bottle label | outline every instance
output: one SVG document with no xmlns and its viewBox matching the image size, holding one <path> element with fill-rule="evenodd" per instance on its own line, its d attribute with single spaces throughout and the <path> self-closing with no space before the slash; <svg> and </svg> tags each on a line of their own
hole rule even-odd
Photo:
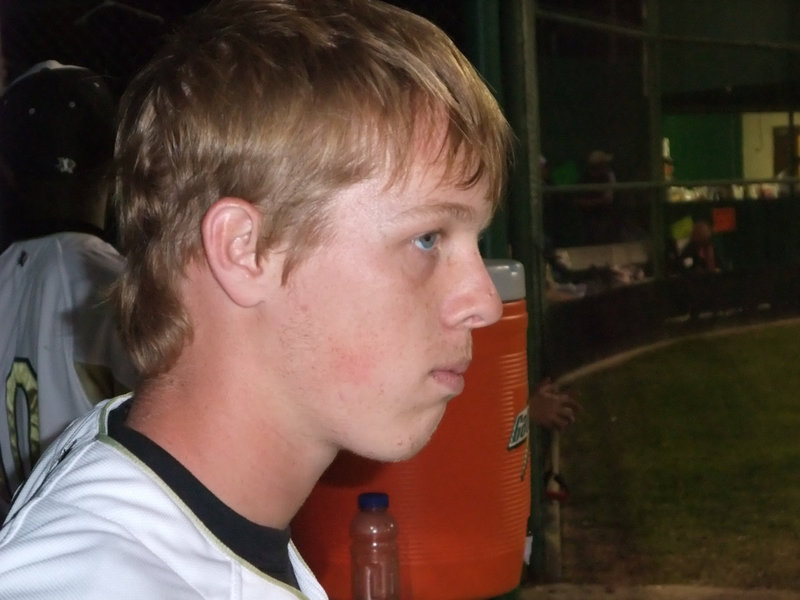
<svg viewBox="0 0 800 600">
<path fill-rule="evenodd" d="M 399 600 L 399 589 L 400 585 L 398 564 L 395 554 L 389 553 L 383 556 L 375 555 L 371 556 L 363 554 L 353 556 L 352 573 L 352 586 L 353 600 Z"/>
</svg>

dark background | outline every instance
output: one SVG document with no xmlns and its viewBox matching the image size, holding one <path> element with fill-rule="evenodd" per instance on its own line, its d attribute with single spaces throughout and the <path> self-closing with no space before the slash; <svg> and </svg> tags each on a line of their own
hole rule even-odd
<svg viewBox="0 0 800 600">
<path fill-rule="evenodd" d="M 123 2 L 104 0 L 0 0 L 0 34 L 6 65 L 6 82 L 10 82 L 35 63 L 49 59 L 87 67 L 107 77 L 110 86 L 117 94 L 121 93 L 128 81 L 152 55 L 166 35 L 182 22 L 187 15 L 207 4 L 209 0 L 127 0 Z M 460 0 L 410 0 L 392 2 L 426 17 L 440 25 L 460 46 L 463 40 L 462 13 L 464 2 Z"/>
</svg>

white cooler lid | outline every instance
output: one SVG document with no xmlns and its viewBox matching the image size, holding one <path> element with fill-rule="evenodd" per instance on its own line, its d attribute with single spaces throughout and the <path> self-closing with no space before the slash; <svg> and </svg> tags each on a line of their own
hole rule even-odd
<svg viewBox="0 0 800 600">
<path fill-rule="evenodd" d="M 498 291 L 500 297 L 503 302 L 509 302 L 526 298 L 524 266 L 521 262 L 509 259 L 484 259 L 484 263 Z"/>
</svg>

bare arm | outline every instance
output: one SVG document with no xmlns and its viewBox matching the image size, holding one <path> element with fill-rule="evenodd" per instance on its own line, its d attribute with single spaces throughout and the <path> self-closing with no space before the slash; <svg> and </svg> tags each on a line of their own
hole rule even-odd
<svg viewBox="0 0 800 600">
<path fill-rule="evenodd" d="M 583 409 L 570 392 L 562 391 L 547 378 L 534 390 L 530 400 L 531 420 L 536 424 L 551 429 L 562 431 L 569 425 L 574 423 L 578 412 Z"/>
</svg>

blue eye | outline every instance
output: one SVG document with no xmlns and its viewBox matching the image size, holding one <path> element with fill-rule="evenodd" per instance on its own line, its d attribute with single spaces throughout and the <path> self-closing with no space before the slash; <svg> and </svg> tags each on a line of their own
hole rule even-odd
<svg viewBox="0 0 800 600">
<path fill-rule="evenodd" d="M 413 243 L 419 248 L 426 251 L 432 250 L 435 246 L 439 238 L 440 234 L 436 232 L 429 232 L 414 238 Z"/>
</svg>

